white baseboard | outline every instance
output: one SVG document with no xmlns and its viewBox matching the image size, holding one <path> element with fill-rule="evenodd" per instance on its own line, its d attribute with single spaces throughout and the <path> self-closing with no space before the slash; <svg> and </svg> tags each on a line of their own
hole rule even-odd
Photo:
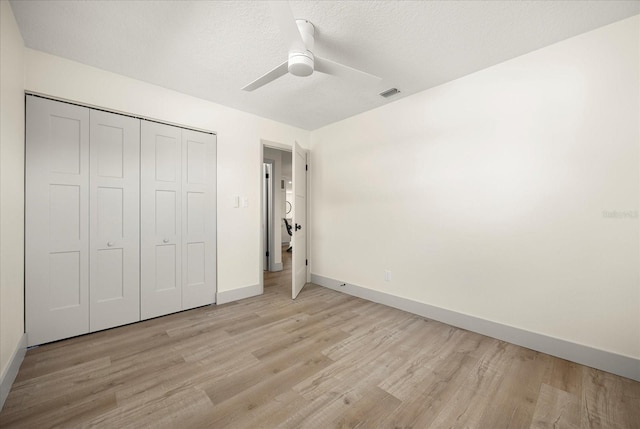
<svg viewBox="0 0 640 429">
<path fill-rule="evenodd" d="M 19 342 L 10 359 L 10 361 L 5 371 L 0 378 L 0 410 L 2 409 L 11 389 L 13 383 L 17 375 L 22 362 L 26 353 L 27 342 L 27 338 L 26 334 L 23 334 Z"/>
<path fill-rule="evenodd" d="M 218 291 L 217 296 L 216 303 L 219 305 L 255 296 L 263 294 L 263 287 L 259 284 L 235 289 L 226 291 Z"/>
<path fill-rule="evenodd" d="M 345 283 L 315 274 L 311 274 L 311 282 L 334 290 L 392 307 L 497 339 L 591 367 L 635 380 L 640 382 L 640 359 L 630 357 L 533 332 L 445 309 L 352 284 L 341 285 Z"/>
<path fill-rule="evenodd" d="M 282 271 L 283 269 L 283 263 L 274 263 L 273 265 L 273 269 L 270 271 L 275 272 Z"/>
</svg>

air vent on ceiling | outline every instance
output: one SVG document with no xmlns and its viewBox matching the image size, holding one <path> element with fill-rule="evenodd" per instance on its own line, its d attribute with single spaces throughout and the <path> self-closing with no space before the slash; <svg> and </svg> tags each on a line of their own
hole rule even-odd
<svg viewBox="0 0 640 429">
<path fill-rule="evenodd" d="M 396 88 L 392 88 L 390 89 L 389 89 L 380 93 L 379 95 L 385 98 L 388 98 L 401 92 Z"/>
</svg>

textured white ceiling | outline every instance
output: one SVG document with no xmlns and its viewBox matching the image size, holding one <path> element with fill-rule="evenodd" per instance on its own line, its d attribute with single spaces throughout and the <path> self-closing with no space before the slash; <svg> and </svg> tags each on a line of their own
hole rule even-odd
<svg viewBox="0 0 640 429">
<path fill-rule="evenodd" d="M 567 38 L 639 13 L 640 1 L 292 1 L 291 6 L 296 17 L 311 20 L 317 29 L 315 54 L 380 76 L 384 79 L 378 87 L 353 86 L 335 77 L 315 73 L 306 79 L 289 75 L 253 92 L 240 91 L 242 87 L 285 60 L 287 52 L 271 17 L 268 3 L 251 1 L 58 1 L 13 0 L 11 4 L 25 42 L 29 47 L 306 129 L 311 130 L 460 77 Z M 398 87 L 402 93 L 385 100 L 376 94 L 391 87 Z"/>
</svg>

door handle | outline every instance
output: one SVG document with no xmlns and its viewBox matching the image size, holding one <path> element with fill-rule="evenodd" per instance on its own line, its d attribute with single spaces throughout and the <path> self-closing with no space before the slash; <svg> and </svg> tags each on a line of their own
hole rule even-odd
<svg viewBox="0 0 640 429">
<path fill-rule="evenodd" d="M 296 223 L 295 225 L 295 229 L 296 231 L 302 229 L 302 225 L 300 225 Z"/>
<path fill-rule="evenodd" d="M 109 247 L 113 247 L 115 243 L 112 241 L 108 242 L 107 241 L 107 246 Z"/>
<path fill-rule="evenodd" d="M 170 239 L 166 238 L 162 240 L 165 244 L 169 242 L 169 240 Z"/>
</svg>

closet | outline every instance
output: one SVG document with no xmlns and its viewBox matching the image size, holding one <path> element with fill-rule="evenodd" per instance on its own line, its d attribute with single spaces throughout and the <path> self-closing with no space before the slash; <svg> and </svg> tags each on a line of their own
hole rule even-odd
<svg viewBox="0 0 640 429">
<path fill-rule="evenodd" d="M 25 224 L 25 314 L 28 345 L 35 345 L 122 325 L 215 302 L 216 282 L 216 219 L 215 214 L 216 136 L 122 115 L 27 95 L 26 115 Z"/>
</svg>

